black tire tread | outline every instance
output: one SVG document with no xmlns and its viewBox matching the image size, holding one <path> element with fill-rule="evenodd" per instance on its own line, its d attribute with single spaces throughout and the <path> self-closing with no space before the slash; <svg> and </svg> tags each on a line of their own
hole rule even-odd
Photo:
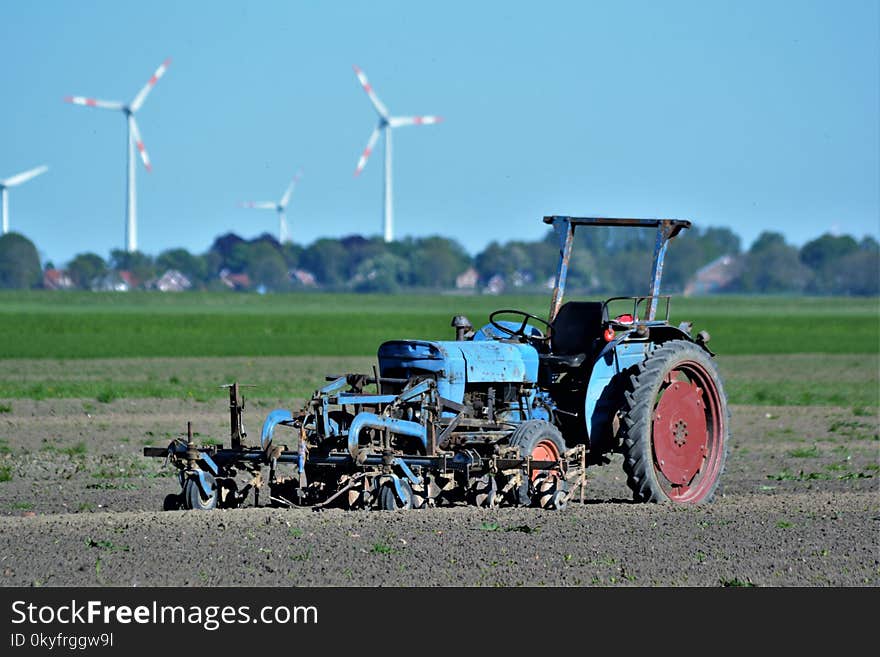
<svg viewBox="0 0 880 657">
<path fill-rule="evenodd" d="M 536 443 L 543 439 L 549 438 L 556 446 L 561 456 L 566 452 L 566 444 L 561 433 L 557 427 L 549 422 L 542 420 L 527 420 L 519 425 L 510 436 L 509 444 L 520 447 L 523 457 L 530 455 L 533 450 Z"/>
</svg>

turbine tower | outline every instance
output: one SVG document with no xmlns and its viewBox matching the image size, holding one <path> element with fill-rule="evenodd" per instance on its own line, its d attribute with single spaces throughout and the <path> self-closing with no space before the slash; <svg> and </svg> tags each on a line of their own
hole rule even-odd
<svg viewBox="0 0 880 657">
<path fill-rule="evenodd" d="M 135 175 L 135 147 L 139 152 L 144 165 L 148 172 L 152 169 L 151 164 L 142 140 L 134 115 L 141 107 L 152 89 L 158 81 L 165 73 L 171 61 L 170 58 L 164 61 L 149 80 L 129 104 L 113 101 L 106 101 L 77 96 L 67 96 L 64 101 L 75 104 L 104 109 L 120 111 L 125 115 L 127 126 L 127 190 L 125 240 L 126 251 L 131 252 L 137 251 L 137 221 Z"/>
<path fill-rule="evenodd" d="M 13 176 L 4 180 L 0 180 L 0 215 L 2 215 L 2 235 L 9 233 L 8 189 L 17 186 L 47 171 L 48 167 L 44 165 Z"/>
<path fill-rule="evenodd" d="M 369 157 L 381 132 L 384 132 L 384 222 L 383 226 L 384 242 L 393 242 L 392 165 L 392 155 L 391 132 L 393 128 L 411 125 L 423 125 L 439 123 L 443 118 L 436 116 L 413 116 L 403 117 L 391 116 L 386 107 L 377 96 L 363 71 L 355 65 L 354 70 L 362 87 L 363 87 L 379 116 L 379 121 L 377 126 L 370 135 L 367 145 L 358 162 L 354 175 L 358 176 L 364 168 Z"/>
<path fill-rule="evenodd" d="M 275 210 L 278 214 L 279 220 L 279 243 L 283 244 L 290 241 L 289 232 L 286 216 L 286 209 L 296 184 L 302 175 L 302 169 L 296 173 L 279 202 L 244 202 L 239 205 L 248 208 Z"/>
</svg>

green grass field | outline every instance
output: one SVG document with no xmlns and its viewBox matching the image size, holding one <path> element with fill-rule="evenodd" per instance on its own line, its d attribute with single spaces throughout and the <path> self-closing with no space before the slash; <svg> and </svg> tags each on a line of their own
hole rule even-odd
<svg viewBox="0 0 880 657">
<path fill-rule="evenodd" d="M 479 327 L 490 312 L 498 308 L 518 308 L 546 317 L 550 296 L 458 296 L 448 295 L 398 296 L 299 294 L 258 296 L 223 293 L 186 294 L 21 292 L 0 294 L 0 358 L 99 358 L 209 356 L 362 356 L 374 354 L 379 343 L 390 338 L 450 338 L 452 314 L 465 314 Z M 673 300 L 671 321 L 694 320 L 696 330 L 705 328 L 712 334 L 712 348 L 720 354 L 877 353 L 880 340 L 878 299 L 782 298 L 719 297 Z"/>
<path fill-rule="evenodd" d="M 0 296 L 0 399 L 70 397 L 108 401 L 121 397 L 179 397 L 206 400 L 223 396 L 217 384 L 236 379 L 258 384 L 260 397 L 303 397 L 315 389 L 325 373 L 368 368 L 380 342 L 395 338 L 452 339 L 451 319 L 454 314 L 465 314 L 479 327 L 496 308 L 519 308 L 545 317 L 550 296 L 507 296 L 409 295 L 389 296 L 322 294 L 245 295 L 228 293 L 158 294 L 154 293 L 2 292 Z M 877 407 L 880 388 L 880 299 L 711 297 L 672 300 L 671 322 L 693 320 L 695 330 L 708 329 L 733 403 Z"/>
</svg>

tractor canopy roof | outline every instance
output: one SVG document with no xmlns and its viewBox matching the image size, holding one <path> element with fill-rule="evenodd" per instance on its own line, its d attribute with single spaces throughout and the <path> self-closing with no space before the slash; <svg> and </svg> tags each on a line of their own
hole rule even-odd
<svg viewBox="0 0 880 657">
<path fill-rule="evenodd" d="M 553 215 L 544 217 L 543 221 L 552 226 L 559 240 L 560 256 L 548 320 L 552 322 L 561 307 L 572 250 L 574 233 L 577 226 L 643 227 L 656 229 L 656 235 L 649 291 L 645 298 L 649 299 L 646 319 L 653 322 L 656 311 L 665 254 L 668 243 L 682 230 L 690 227 L 692 222 L 682 219 L 667 219 L 655 218 L 651 219 L 625 218 L 579 217 Z"/>
</svg>

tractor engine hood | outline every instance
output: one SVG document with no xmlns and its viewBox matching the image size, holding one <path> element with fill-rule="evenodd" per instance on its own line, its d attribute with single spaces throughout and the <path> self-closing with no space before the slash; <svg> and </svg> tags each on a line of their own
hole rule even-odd
<svg viewBox="0 0 880 657">
<path fill-rule="evenodd" d="M 463 397 L 465 385 L 469 383 L 536 383 L 538 373 L 538 353 L 531 345 L 496 341 L 443 341 L 395 340 L 383 343 L 378 349 L 378 358 L 381 375 L 391 377 L 406 377 L 431 372 L 437 376 L 440 395 L 459 402 Z"/>
</svg>

